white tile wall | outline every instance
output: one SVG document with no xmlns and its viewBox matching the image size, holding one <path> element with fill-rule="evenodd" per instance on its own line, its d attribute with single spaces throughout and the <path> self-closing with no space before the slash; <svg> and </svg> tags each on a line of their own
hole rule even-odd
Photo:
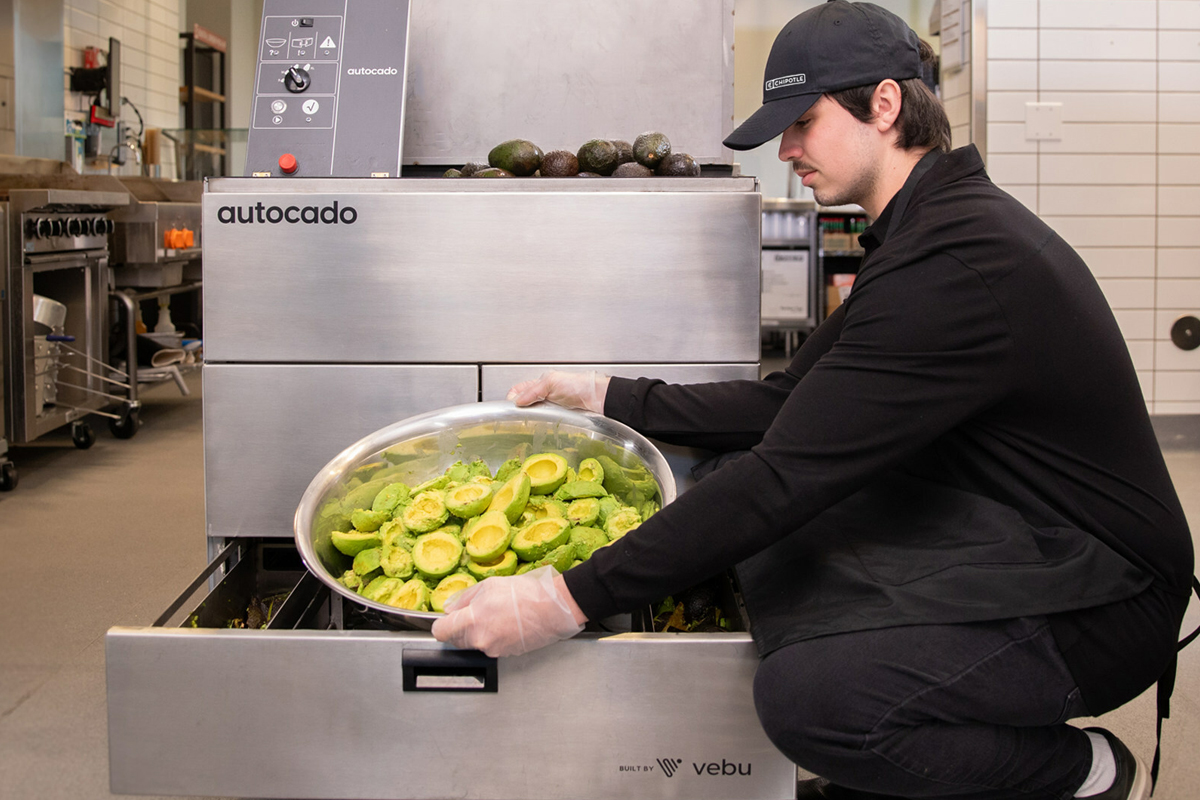
<svg viewBox="0 0 1200 800">
<path fill-rule="evenodd" d="M 178 88 L 181 82 L 181 64 L 179 37 L 182 0 L 65 0 L 64 29 L 64 62 L 67 67 L 83 65 L 83 48 L 94 46 L 106 51 L 110 35 L 120 40 L 122 47 L 122 94 L 140 110 L 146 128 L 174 129 L 181 126 Z M 65 104 L 68 118 L 81 118 L 86 115 L 88 98 L 65 90 Z M 173 152 L 164 147 L 164 170 L 168 175 L 173 168 Z M 123 120 L 137 126 L 137 116 L 126 106 L 122 113 Z"/>
<path fill-rule="evenodd" d="M 1171 324 L 1183 314 L 1200 315 L 1200 0 L 992 0 L 988 3 L 987 124 L 987 167 L 994 181 L 1035 211 L 1075 247 L 1096 276 L 1126 337 L 1151 413 L 1200 413 L 1200 351 L 1181 351 L 1168 340 Z M 1033 101 L 1062 103 L 1063 135 L 1059 140 L 1027 141 L 1024 136 L 1025 104 Z"/>
</svg>

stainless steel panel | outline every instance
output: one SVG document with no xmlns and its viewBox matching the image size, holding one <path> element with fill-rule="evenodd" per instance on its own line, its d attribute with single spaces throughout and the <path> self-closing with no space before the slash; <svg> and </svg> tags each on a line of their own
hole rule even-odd
<svg viewBox="0 0 1200 800">
<path fill-rule="evenodd" d="M 429 193 L 429 184 L 463 184 L 467 181 L 397 181 L 393 184 L 425 184 L 420 192 L 259 195 L 249 178 L 246 193 L 204 195 L 206 359 L 216 362 L 350 361 L 367 363 L 526 362 L 753 362 L 759 355 L 759 195 L 754 191 L 514 192 L 499 188 Z M 284 214 L 295 220 L 304 208 L 323 209 L 331 220 L 337 202 L 339 223 L 258 222 Z M 239 214 L 255 222 L 228 222 Z"/>
<path fill-rule="evenodd" d="M 796 768 L 771 745 L 757 722 L 751 688 L 758 659 L 749 634 L 623 634 L 596 639 L 587 635 L 520 657 L 499 659 L 496 693 L 403 691 L 401 663 L 404 651 L 442 649 L 426 633 L 112 629 L 106 637 L 111 791 L 123 793 L 299 798 L 473 798 L 503 800 L 666 798 L 769 800 L 794 797 Z M 671 776 L 662 771 L 667 759 L 677 767 Z"/>
<path fill-rule="evenodd" d="M 449 405 L 476 401 L 479 379 L 475 365 L 438 366 L 296 365 L 205 365 L 203 408 L 205 432 L 206 524 L 208 537 L 263 536 L 291 537 L 296 506 L 314 476 L 343 449 L 373 431 L 407 417 Z"/>
<path fill-rule="evenodd" d="M 480 371 L 481 399 L 485 401 L 505 399 L 508 391 L 515 383 L 537 377 L 547 370 L 556 369 L 572 371 L 596 370 L 604 374 L 634 379 L 644 377 L 660 379 L 670 383 L 696 383 L 738 380 L 758 380 L 760 366 L 756 363 L 730 364 L 626 364 L 515 364 L 482 365 Z M 699 462 L 713 455 L 707 451 L 674 445 L 652 440 L 666 459 L 674 476 L 680 494 L 696 483 L 691 471 Z"/>
<path fill-rule="evenodd" d="M 507 138 L 535 140 L 543 149 L 576 149 L 589 138 L 634 139 L 641 131 L 656 130 L 666 133 L 677 151 L 687 152 L 702 163 L 732 163 L 734 155 L 720 144 L 733 127 L 734 0 L 608 0 L 583 15 L 579 4 L 550 0 L 455 0 L 413 0 L 403 154 L 405 164 L 457 164 L 485 158 L 490 149 Z"/>
</svg>

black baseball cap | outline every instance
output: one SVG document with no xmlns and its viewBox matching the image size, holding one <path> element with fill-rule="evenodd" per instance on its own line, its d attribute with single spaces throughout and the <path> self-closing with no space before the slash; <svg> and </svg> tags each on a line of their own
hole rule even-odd
<svg viewBox="0 0 1200 800">
<path fill-rule="evenodd" d="M 763 106 L 723 141 L 726 147 L 736 150 L 747 150 L 757 147 L 779 135 L 797 120 L 825 93 L 876 83 L 887 79 L 902 80 L 921 76 L 921 62 L 918 37 L 906 23 L 894 14 L 872 3 L 831 0 L 797 15 L 782 30 L 773 44 L 765 69 Z"/>
</svg>

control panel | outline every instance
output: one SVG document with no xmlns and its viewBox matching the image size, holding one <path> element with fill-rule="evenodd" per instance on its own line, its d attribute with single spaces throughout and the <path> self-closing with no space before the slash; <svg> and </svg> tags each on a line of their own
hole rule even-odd
<svg viewBox="0 0 1200 800">
<path fill-rule="evenodd" d="M 264 0 L 254 100 L 247 143 L 246 175 L 250 177 L 398 177 L 400 172 L 410 0 Z"/>
<path fill-rule="evenodd" d="M 107 235 L 114 232 L 114 222 L 106 217 L 92 213 L 61 213 L 48 211 L 43 213 L 31 213 L 23 216 L 23 251 L 27 253 L 57 252 L 62 251 L 107 248 Z"/>
</svg>

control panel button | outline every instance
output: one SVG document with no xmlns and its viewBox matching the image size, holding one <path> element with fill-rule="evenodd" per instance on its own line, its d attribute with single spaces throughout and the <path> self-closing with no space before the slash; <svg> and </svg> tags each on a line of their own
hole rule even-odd
<svg viewBox="0 0 1200 800">
<path fill-rule="evenodd" d="M 68 219 L 66 224 L 67 234 L 73 237 L 82 235 L 83 231 L 82 221 L 78 218 L 73 217 Z"/>
<path fill-rule="evenodd" d="M 50 220 L 51 232 L 51 237 L 59 237 L 64 235 L 65 231 L 65 226 L 63 220 L 57 218 Z"/>
<path fill-rule="evenodd" d="M 293 93 L 299 93 L 304 91 L 311 85 L 311 79 L 308 71 L 302 68 L 294 66 L 288 69 L 284 76 L 284 83 L 286 88 Z"/>
<path fill-rule="evenodd" d="M 52 222 L 47 218 L 38 218 L 36 224 L 37 238 L 47 238 L 53 235 Z"/>
<path fill-rule="evenodd" d="M 298 168 L 298 163 L 296 159 L 291 153 L 282 155 L 279 159 L 279 166 L 282 172 L 286 174 L 293 174 Z"/>
</svg>

